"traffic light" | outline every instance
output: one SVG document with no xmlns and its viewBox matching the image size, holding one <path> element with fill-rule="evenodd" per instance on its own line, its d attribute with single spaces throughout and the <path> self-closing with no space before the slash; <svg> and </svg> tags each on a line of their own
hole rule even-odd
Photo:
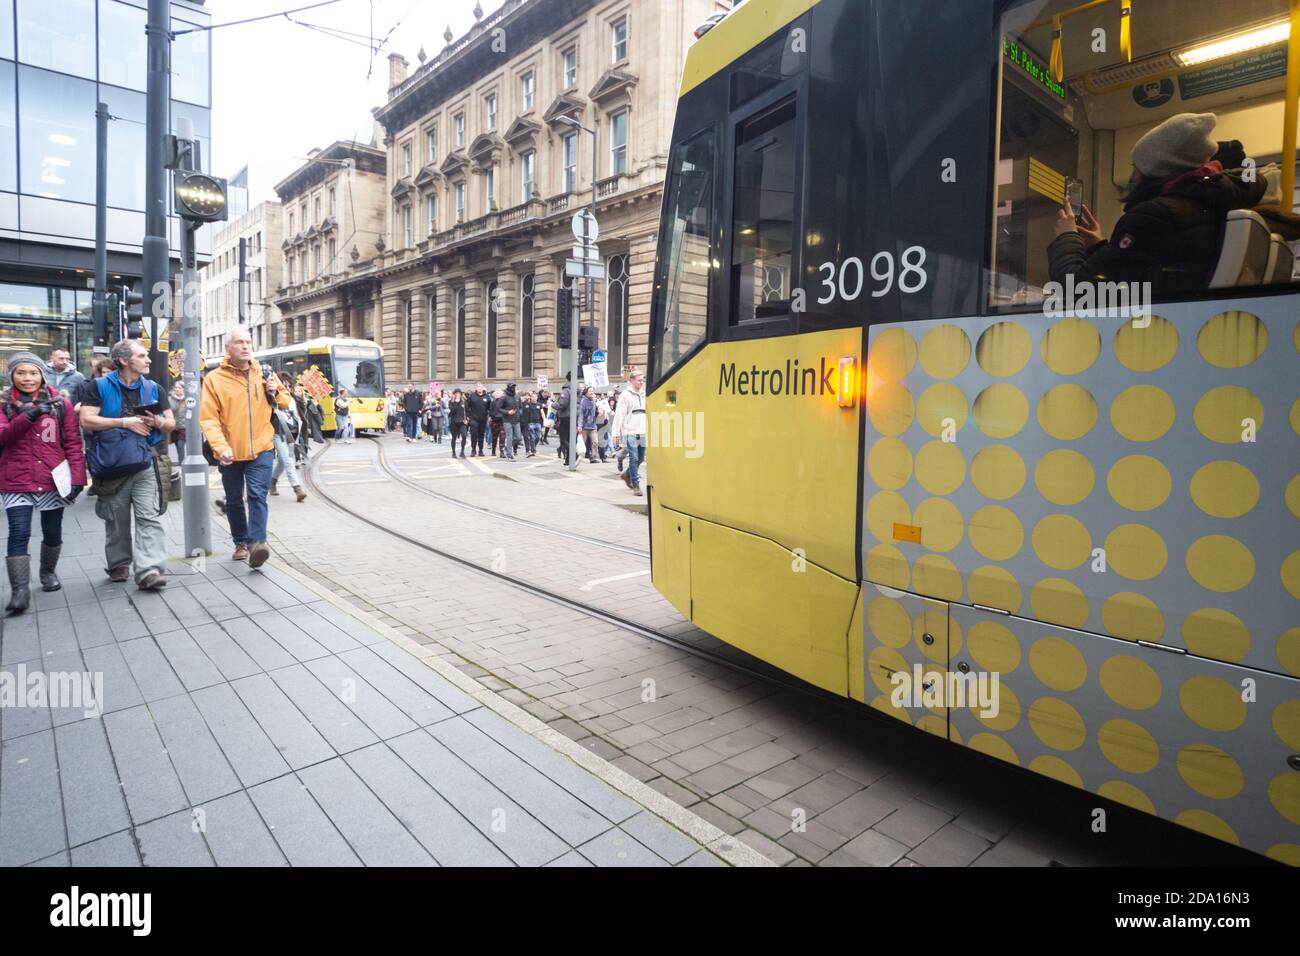
<svg viewBox="0 0 1300 956">
<path fill-rule="evenodd" d="M 567 288 L 560 288 L 557 292 L 557 307 L 556 311 L 557 331 L 557 348 L 562 349 L 569 349 L 573 347 L 572 336 L 572 291 Z"/>
<path fill-rule="evenodd" d="M 121 290 L 121 300 L 125 308 L 126 338 L 131 339 L 138 339 L 142 336 L 143 328 L 143 294 L 130 289 L 130 287 L 123 286 Z"/>
<path fill-rule="evenodd" d="M 597 328 L 593 325 L 581 325 L 579 328 L 579 348 L 585 350 L 592 350 L 598 347 L 598 335 Z"/>
</svg>

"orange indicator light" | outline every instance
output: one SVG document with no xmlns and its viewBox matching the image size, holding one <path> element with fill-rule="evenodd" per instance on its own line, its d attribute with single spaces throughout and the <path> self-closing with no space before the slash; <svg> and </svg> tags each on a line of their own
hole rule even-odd
<svg viewBox="0 0 1300 956">
<path fill-rule="evenodd" d="M 840 407 L 846 408 L 855 407 L 857 401 L 856 380 L 856 358 L 852 356 L 844 356 L 839 361 L 839 372 L 838 403 Z"/>
</svg>

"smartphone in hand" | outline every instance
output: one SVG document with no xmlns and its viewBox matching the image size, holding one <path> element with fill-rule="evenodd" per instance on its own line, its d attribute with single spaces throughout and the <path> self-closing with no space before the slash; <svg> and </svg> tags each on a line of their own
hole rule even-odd
<svg viewBox="0 0 1300 956">
<path fill-rule="evenodd" d="M 1082 212 L 1084 200 L 1084 185 L 1082 181 L 1075 179 L 1066 179 L 1065 198 L 1074 214 L 1076 224 L 1082 225 Z"/>
</svg>

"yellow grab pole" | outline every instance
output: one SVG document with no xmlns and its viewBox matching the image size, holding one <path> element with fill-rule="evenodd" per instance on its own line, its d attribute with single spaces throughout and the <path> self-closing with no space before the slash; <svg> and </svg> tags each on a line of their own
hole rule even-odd
<svg viewBox="0 0 1300 956">
<path fill-rule="evenodd" d="M 1294 205 L 1297 137 L 1297 120 L 1300 107 L 1300 0 L 1290 0 L 1290 28 L 1285 100 L 1282 157 L 1282 194 L 1280 204 L 1283 209 L 1292 210 Z"/>
</svg>

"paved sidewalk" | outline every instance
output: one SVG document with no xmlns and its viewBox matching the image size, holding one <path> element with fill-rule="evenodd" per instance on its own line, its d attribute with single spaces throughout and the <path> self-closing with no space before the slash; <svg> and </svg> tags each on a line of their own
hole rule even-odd
<svg viewBox="0 0 1300 956">
<path fill-rule="evenodd" d="M 29 613 L 0 622 L 0 672 L 102 674 L 102 716 L 87 717 L 83 701 L 74 707 L 0 706 L 0 865 L 713 865 L 727 862 L 765 864 L 765 859 L 435 659 L 421 661 L 418 648 L 381 624 L 370 627 L 303 578 L 272 563 L 257 572 L 229 560 L 229 543 L 217 523 L 218 554 L 199 572 L 177 561 L 171 586 L 157 595 L 108 581 L 102 569 L 103 529 L 86 498 L 66 514 L 61 592 L 36 592 Z M 172 554 L 182 554 L 180 504 L 173 504 L 167 517 Z"/>
</svg>

